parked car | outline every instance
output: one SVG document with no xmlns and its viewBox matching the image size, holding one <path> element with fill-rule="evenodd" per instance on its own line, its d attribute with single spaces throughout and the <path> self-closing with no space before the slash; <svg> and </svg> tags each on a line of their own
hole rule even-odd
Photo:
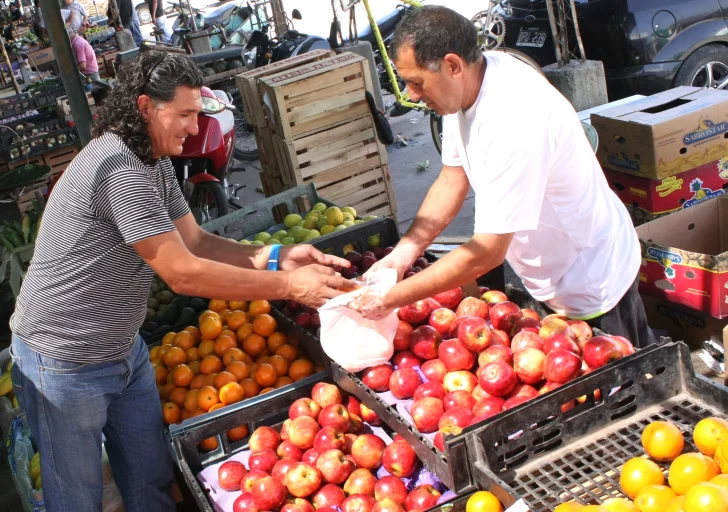
<svg viewBox="0 0 728 512">
<path fill-rule="evenodd" d="M 133 6 L 137 13 L 141 25 L 152 23 L 152 19 L 150 11 L 151 1 L 147 0 L 133 0 Z M 210 5 L 219 3 L 214 0 L 191 0 L 192 9 L 201 10 L 206 8 Z M 173 0 L 157 0 L 163 2 L 165 7 L 166 8 L 170 7 L 170 2 Z M 175 2 L 179 4 L 179 1 Z"/>
<path fill-rule="evenodd" d="M 728 0 L 577 0 L 576 9 L 586 56 L 589 60 L 598 60 L 604 63 L 610 101 L 634 94 L 651 94 L 682 85 L 724 89 L 728 82 Z M 510 12 L 505 18 L 506 29 L 505 46 L 519 49 L 533 58 L 542 66 L 556 62 L 545 0 L 510 0 Z M 574 48 L 575 38 L 571 30 L 570 43 Z"/>
</svg>

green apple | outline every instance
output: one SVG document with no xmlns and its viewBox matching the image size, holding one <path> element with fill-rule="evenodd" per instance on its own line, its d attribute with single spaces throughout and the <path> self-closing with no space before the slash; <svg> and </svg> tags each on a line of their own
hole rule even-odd
<svg viewBox="0 0 728 512">
<path fill-rule="evenodd" d="M 297 214 L 288 214 L 284 219 L 284 223 L 285 227 L 289 229 L 298 224 L 303 220 L 301 216 Z"/>
</svg>

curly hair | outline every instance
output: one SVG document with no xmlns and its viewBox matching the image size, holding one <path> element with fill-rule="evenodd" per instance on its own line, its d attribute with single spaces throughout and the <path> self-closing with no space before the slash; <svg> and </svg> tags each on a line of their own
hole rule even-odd
<svg viewBox="0 0 728 512">
<path fill-rule="evenodd" d="M 98 137 L 109 131 L 119 135 L 129 148 L 146 164 L 154 164 L 152 145 L 146 124 L 137 105 L 137 100 L 142 93 L 148 95 L 155 104 L 170 102 L 174 99 L 177 87 L 184 86 L 199 89 L 203 84 L 203 74 L 188 56 L 158 51 L 143 52 L 138 59 L 125 65 L 120 69 L 116 86 L 98 109 L 98 118 L 93 126 L 92 135 Z"/>
</svg>

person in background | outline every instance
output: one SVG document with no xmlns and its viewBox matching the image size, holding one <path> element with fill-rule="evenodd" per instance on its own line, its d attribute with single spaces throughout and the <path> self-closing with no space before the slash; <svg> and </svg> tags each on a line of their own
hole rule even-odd
<svg viewBox="0 0 728 512">
<path fill-rule="evenodd" d="M 10 16 L 10 20 L 13 21 L 20 21 L 22 18 L 22 14 L 15 3 L 11 3 L 9 4 Z"/>
<path fill-rule="evenodd" d="M 123 27 L 129 30 L 136 45 L 140 46 L 144 39 L 140 29 L 140 24 L 135 10 L 132 4 L 131 0 L 117 0 L 117 4 L 119 15 L 119 19 Z"/>
<path fill-rule="evenodd" d="M 89 25 L 87 12 L 82 4 L 75 0 L 63 0 L 65 8 L 71 11 L 75 14 L 70 18 L 70 26 L 75 32 L 79 31 L 81 27 Z"/>
<path fill-rule="evenodd" d="M 172 35 L 171 29 L 167 25 L 167 20 L 163 5 L 163 0 L 151 0 L 151 9 L 150 9 L 152 20 L 157 29 L 164 31 L 165 42 L 170 42 Z"/>
<path fill-rule="evenodd" d="M 71 42 L 71 46 L 79 68 L 79 71 L 88 77 L 94 80 L 100 80 L 98 69 L 98 65 L 94 51 L 90 43 L 84 38 L 78 35 L 74 30 L 69 28 L 67 31 Z"/>
</svg>

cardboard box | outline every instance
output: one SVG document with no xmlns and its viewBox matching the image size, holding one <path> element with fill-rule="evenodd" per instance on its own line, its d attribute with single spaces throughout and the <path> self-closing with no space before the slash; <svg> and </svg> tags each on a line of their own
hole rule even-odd
<svg viewBox="0 0 728 512">
<path fill-rule="evenodd" d="M 668 214 L 695 206 L 713 198 L 724 195 L 728 186 L 728 156 L 675 176 L 660 179 L 649 179 L 608 169 L 603 170 L 610 187 L 626 206 L 636 226 Z"/>
<path fill-rule="evenodd" d="M 647 178 L 658 179 L 670 177 L 717 160 L 728 154 L 728 91 L 685 87 L 679 87 L 591 115 L 591 123 L 598 132 L 600 144 L 596 154 L 603 167 Z"/>
<path fill-rule="evenodd" d="M 728 197 L 721 197 L 660 218 L 636 228 L 642 248 L 642 257 L 640 291 L 647 294 L 720 318 L 728 317 Z"/>
<path fill-rule="evenodd" d="M 54 50 L 50 47 L 47 48 L 42 48 L 25 53 L 29 58 L 30 65 L 35 67 L 43 65 L 56 60 L 55 59 Z"/>
<path fill-rule="evenodd" d="M 728 319 L 721 320 L 691 309 L 671 303 L 659 298 L 641 294 L 649 326 L 653 329 L 666 331 L 674 341 L 683 341 L 692 346 L 701 347 L 703 342 L 712 338 L 720 344 L 723 337 L 723 329 L 728 326 Z"/>
</svg>

